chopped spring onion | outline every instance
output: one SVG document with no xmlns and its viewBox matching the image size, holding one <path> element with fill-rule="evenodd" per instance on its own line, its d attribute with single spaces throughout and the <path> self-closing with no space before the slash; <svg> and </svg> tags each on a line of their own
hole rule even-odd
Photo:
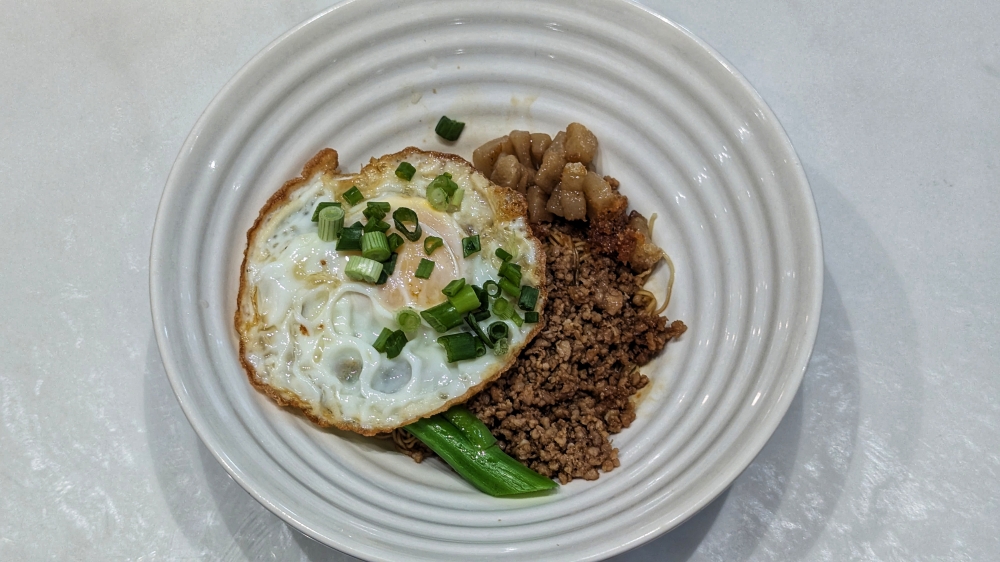
<svg viewBox="0 0 1000 562">
<path fill-rule="evenodd" d="M 496 281 L 492 280 L 488 280 L 483 284 L 483 288 L 487 293 L 489 297 L 495 298 L 499 298 L 501 295 L 501 289 Z M 492 289 L 495 288 L 495 291 Z"/>
<path fill-rule="evenodd" d="M 398 233 L 393 233 L 387 237 L 387 241 L 390 252 L 394 252 L 405 243 L 403 239 Z"/>
<path fill-rule="evenodd" d="M 400 163 L 395 171 L 395 175 L 401 179 L 406 181 L 410 181 L 414 175 L 416 171 L 414 166 L 406 161 Z"/>
<path fill-rule="evenodd" d="M 363 234 L 363 228 L 360 222 L 357 222 L 350 227 L 343 229 L 337 244 L 336 249 L 338 251 L 361 250 L 361 241 Z"/>
<path fill-rule="evenodd" d="M 458 139 L 465 126 L 465 122 L 456 121 L 451 119 L 446 116 L 442 116 L 435 127 L 435 131 L 437 135 L 448 141 L 454 141 Z"/>
<path fill-rule="evenodd" d="M 475 319 L 473 314 L 468 314 L 465 318 L 466 323 L 471 327 L 476 334 L 488 348 L 493 348 L 493 344 L 488 335 L 484 332 Z"/>
<path fill-rule="evenodd" d="M 472 287 L 477 296 L 480 302 L 480 306 L 476 311 L 489 310 L 489 298 L 484 289 L 476 285 L 472 285 Z"/>
<path fill-rule="evenodd" d="M 345 215 L 343 209 L 339 206 L 330 205 L 319 211 L 318 230 L 319 238 L 324 241 L 329 242 L 338 238 L 343 228 L 344 218 Z"/>
<path fill-rule="evenodd" d="M 523 324 L 523 320 L 517 313 L 513 306 L 505 298 L 497 298 L 493 304 L 493 314 L 502 319 L 508 319 L 514 322 L 516 326 L 521 327 Z"/>
<path fill-rule="evenodd" d="M 325 208 L 331 206 L 335 206 L 340 207 L 342 203 L 336 202 L 319 202 L 315 208 L 312 217 L 312 222 L 318 222 L 319 218 L 319 213 Z"/>
<path fill-rule="evenodd" d="M 429 185 L 426 194 L 426 198 L 428 202 L 435 210 L 444 211 L 448 209 L 448 197 L 443 188 L 437 187 L 431 188 Z"/>
<path fill-rule="evenodd" d="M 519 299 L 521 292 L 520 288 L 516 285 L 506 278 L 502 278 L 499 283 L 500 288 L 505 292 L 510 295 L 515 299 Z"/>
<path fill-rule="evenodd" d="M 389 258 L 391 253 L 389 249 L 387 238 L 383 232 L 375 231 L 364 233 L 362 239 L 362 256 L 369 259 L 381 262 Z"/>
<path fill-rule="evenodd" d="M 463 257 L 467 257 L 481 250 L 481 244 L 479 235 L 474 235 L 462 239 Z"/>
<path fill-rule="evenodd" d="M 424 248 L 425 252 L 428 256 L 432 255 L 435 250 L 443 245 L 443 240 L 439 237 L 431 236 L 427 236 L 424 241 Z"/>
<path fill-rule="evenodd" d="M 396 320 L 403 332 L 410 336 L 415 335 L 419 328 L 421 323 L 420 315 L 414 310 L 411 308 L 407 307 L 402 309 L 397 313 Z"/>
<path fill-rule="evenodd" d="M 461 332 L 438 337 L 437 342 L 445 348 L 447 359 L 449 363 L 477 358 L 485 354 L 486 350 L 485 344 L 477 337 L 469 332 Z"/>
<path fill-rule="evenodd" d="M 495 255 L 499 258 L 504 262 L 510 261 L 513 256 L 501 247 L 498 247 L 495 251 Z"/>
<path fill-rule="evenodd" d="M 427 187 L 428 190 L 439 188 L 443 189 L 449 199 L 452 197 L 459 187 L 452 179 L 452 175 L 449 173 L 443 173 L 430 182 Z"/>
<path fill-rule="evenodd" d="M 450 207 L 454 210 L 458 210 L 461 206 L 461 202 L 463 201 L 464 197 L 465 190 L 462 188 L 458 188 L 449 198 L 449 203 Z"/>
<path fill-rule="evenodd" d="M 421 237 L 422 232 L 417 215 L 411 208 L 401 207 L 394 211 L 392 216 L 394 221 L 395 227 L 405 238 L 412 242 L 416 241 Z M 412 223 L 413 227 L 412 231 L 408 229 L 404 223 Z"/>
<path fill-rule="evenodd" d="M 423 311 L 420 314 L 422 318 L 428 322 L 428 324 L 438 332 L 445 332 L 461 324 L 463 319 L 454 306 L 449 301 L 445 301 L 440 304 Z"/>
<path fill-rule="evenodd" d="M 357 186 L 353 186 L 341 196 L 351 205 L 355 205 L 359 203 L 365 198 Z"/>
<path fill-rule="evenodd" d="M 401 330 L 396 330 L 391 333 L 385 345 L 385 351 L 388 359 L 392 359 L 398 356 L 408 341 L 405 333 Z"/>
<path fill-rule="evenodd" d="M 449 296 L 448 300 L 455 307 L 458 312 L 462 314 L 479 309 L 481 304 L 479 299 L 471 285 L 466 285 L 453 296 Z"/>
<path fill-rule="evenodd" d="M 391 208 L 389 202 L 368 202 L 366 208 L 363 212 L 363 214 L 369 221 L 373 218 L 380 219 L 384 218 L 388 213 Z"/>
<path fill-rule="evenodd" d="M 495 344 L 493 348 L 494 354 L 497 356 L 501 356 L 506 355 L 509 350 L 509 340 L 506 338 L 500 338 Z"/>
<path fill-rule="evenodd" d="M 383 262 L 383 271 L 390 275 L 394 272 L 398 257 L 398 253 L 392 253 L 389 258 L 389 259 Z"/>
<path fill-rule="evenodd" d="M 483 423 L 463 405 L 458 405 L 442 413 L 442 416 L 450 422 L 468 439 L 476 446 L 482 449 L 485 449 L 495 444 L 497 440 L 490 432 L 487 426 Z"/>
<path fill-rule="evenodd" d="M 529 323 L 535 323 L 539 322 L 539 312 L 535 311 L 529 311 L 525 313 L 524 322 Z"/>
<path fill-rule="evenodd" d="M 512 308 L 512 312 L 510 316 L 510 320 L 519 328 L 524 325 L 524 321 Z"/>
<path fill-rule="evenodd" d="M 386 344 L 393 331 L 387 328 L 383 328 L 379 335 L 375 341 L 372 345 L 379 353 L 384 353 L 386 349 Z"/>
<path fill-rule="evenodd" d="M 488 310 L 482 310 L 472 313 L 473 318 L 477 321 L 483 321 L 489 319 L 492 313 Z"/>
<path fill-rule="evenodd" d="M 518 305 L 522 310 L 529 311 L 533 311 L 536 305 L 539 293 L 538 289 L 529 285 L 520 286 L 520 295 Z"/>
<path fill-rule="evenodd" d="M 503 263 L 498 272 L 500 276 L 507 279 L 512 283 L 519 286 L 522 278 L 521 267 L 517 264 L 508 261 Z"/>
<path fill-rule="evenodd" d="M 375 284 L 379 285 L 387 283 L 388 278 L 394 271 L 398 257 L 398 253 L 391 253 L 389 259 L 383 262 L 383 268 L 378 280 Z"/>
<path fill-rule="evenodd" d="M 434 451 L 460 475 L 478 489 L 493 496 L 508 496 L 549 490 L 558 486 L 556 482 L 537 473 L 506 454 L 495 443 L 485 449 L 476 445 L 471 439 L 452 423 L 439 414 L 428 418 L 424 418 L 406 426 L 406 430 Z"/>
<path fill-rule="evenodd" d="M 510 332 L 508 324 L 502 321 L 498 321 L 491 323 L 487 329 L 487 332 L 490 338 L 494 343 L 499 341 L 501 339 L 505 339 L 509 337 Z"/>
<path fill-rule="evenodd" d="M 466 286 L 466 280 L 463 278 L 458 278 L 448 283 L 442 290 L 442 291 L 446 296 L 451 297 L 455 296 L 456 294 Z"/>
<path fill-rule="evenodd" d="M 360 256 L 349 256 L 345 273 L 349 278 L 360 281 L 365 281 L 369 283 L 376 283 L 378 280 L 383 269 L 383 264 L 377 261 Z"/>
<path fill-rule="evenodd" d="M 380 219 L 371 219 L 365 224 L 364 228 L 364 232 L 374 232 L 376 231 L 384 233 L 390 228 L 390 225 L 386 222 Z"/>
<path fill-rule="evenodd" d="M 430 277 L 435 265 L 434 261 L 422 258 L 414 274 L 415 277 L 423 279 L 427 279 Z"/>
</svg>

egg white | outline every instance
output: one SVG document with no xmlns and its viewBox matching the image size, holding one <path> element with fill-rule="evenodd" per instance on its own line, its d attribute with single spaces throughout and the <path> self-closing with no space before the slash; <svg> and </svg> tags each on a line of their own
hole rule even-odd
<svg viewBox="0 0 1000 562">
<path fill-rule="evenodd" d="M 544 303 L 544 252 L 529 230 L 523 199 L 513 191 L 493 185 L 467 162 L 453 156 L 410 149 L 373 161 L 355 175 L 334 175 L 330 166 L 305 170 L 301 180 L 287 185 L 265 207 L 249 235 L 241 279 L 236 325 L 241 343 L 241 358 L 253 384 L 283 404 L 298 406 L 315 422 L 369 434 L 390 430 L 463 401 L 504 370 L 539 326 L 525 323 L 520 329 L 508 321 L 511 332 L 510 351 L 501 358 L 490 353 L 473 360 L 448 363 L 444 349 L 436 340 L 441 335 L 424 322 L 397 358 L 390 360 L 371 346 L 383 328 L 397 329 L 396 312 L 407 306 L 420 311 L 446 300 L 440 289 L 459 276 L 478 286 L 496 277 L 500 262 L 493 252 L 498 246 L 514 253 L 523 273 L 522 283 L 540 286 Z M 348 256 L 359 252 L 336 252 L 336 242 L 321 242 L 311 215 L 319 201 L 343 201 L 341 195 L 355 185 L 366 199 L 354 207 L 344 203 L 346 225 L 365 220 L 362 213 L 368 201 L 388 201 L 393 210 L 406 206 L 417 212 L 424 237 L 401 247 L 396 269 L 385 285 L 375 285 L 351 280 L 344 275 Z M 426 184 L 446 171 L 465 193 L 460 209 L 450 213 L 433 210 L 425 199 Z M 427 236 L 440 236 L 446 243 L 429 257 L 436 265 L 429 280 L 417 279 L 413 274 L 424 253 L 423 238 Z M 479 233 L 483 250 L 467 258 L 462 256 L 461 238 Z M 417 169 L 408 182 L 395 176 L 396 165 L 405 160 Z M 469 329 L 463 325 L 448 333 Z"/>
</svg>

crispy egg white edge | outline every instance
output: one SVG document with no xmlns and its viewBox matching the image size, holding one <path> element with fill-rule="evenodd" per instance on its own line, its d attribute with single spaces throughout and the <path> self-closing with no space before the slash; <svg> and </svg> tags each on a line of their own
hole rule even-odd
<svg viewBox="0 0 1000 562">
<path fill-rule="evenodd" d="M 525 200 L 515 191 L 492 184 L 466 161 L 456 155 L 422 151 L 413 147 L 373 160 L 356 175 L 337 175 L 338 158 L 335 150 L 323 149 L 306 164 L 300 177 L 289 181 L 265 204 L 252 228 L 248 232 L 248 243 L 242 267 L 235 324 L 240 338 L 240 359 L 253 385 L 281 405 L 298 407 L 311 420 L 321 426 L 332 426 L 369 435 L 387 431 L 444 410 L 454 404 L 464 402 L 512 365 L 518 353 L 541 329 L 542 324 L 526 325 L 519 330 L 511 324 L 511 328 L 522 336 L 512 343 L 511 350 L 501 363 L 476 365 L 485 369 L 477 380 L 471 377 L 466 392 L 457 396 L 440 397 L 436 407 L 429 405 L 419 412 L 407 412 L 390 423 L 374 424 L 362 420 L 345 418 L 333 409 L 307 400 L 289 388 L 271 384 L 271 376 L 256 367 L 251 355 L 250 334 L 254 323 L 253 288 L 248 282 L 253 248 L 266 241 L 284 219 L 302 207 L 293 205 L 304 191 L 315 190 L 319 183 L 330 199 L 339 200 L 344 191 L 357 184 L 367 200 L 376 200 L 387 192 L 372 187 L 388 183 L 407 195 L 407 186 L 393 174 L 400 161 L 408 161 L 418 169 L 418 175 L 433 177 L 440 173 L 467 174 L 475 189 L 467 191 L 460 211 L 454 213 L 456 221 L 483 235 L 481 256 L 490 261 L 495 270 L 500 264 L 493 254 L 493 249 L 510 241 L 492 227 L 494 223 L 516 222 L 525 234 L 525 255 L 534 257 L 529 263 L 522 263 L 524 280 L 540 288 L 538 309 L 545 305 L 545 258 L 543 246 L 529 231 Z M 488 205 L 493 219 L 490 224 L 477 223 L 474 211 L 477 205 Z M 419 183 L 415 177 L 409 195 L 422 197 L 427 180 Z M 310 208 L 319 198 L 311 197 L 307 199 Z M 475 360 L 457 364 L 472 365 Z"/>
</svg>

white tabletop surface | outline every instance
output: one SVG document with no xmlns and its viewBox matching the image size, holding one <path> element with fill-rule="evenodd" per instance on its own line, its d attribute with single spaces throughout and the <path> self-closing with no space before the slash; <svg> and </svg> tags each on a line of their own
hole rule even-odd
<svg viewBox="0 0 1000 562">
<path fill-rule="evenodd" d="M 814 192 L 824 238 L 826 273 L 821 325 L 810 367 L 786 417 L 757 459 L 717 500 L 676 530 L 616 560 L 996 560 L 1000 551 L 1000 324 L 1000 183 L 1000 3 L 977 0 L 944 3 L 846 0 L 769 2 L 647 0 L 646 4 L 705 39 L 743 73 L 773 109 L 797 150 Z M 324 2 L 289 0 L 246 3 L 229 0 L 156 2 L 44 0 L 0 3 L 0 257 L 0 560 L 349 560 L 290 529 L 234 483 L 195 436 L 168 385 L 154 339 L 149 309 L 147 260 L 155 210 L 171 164 L 199 113 L 240 66 L 281 33 L 329 5 Z"/>
</svg>

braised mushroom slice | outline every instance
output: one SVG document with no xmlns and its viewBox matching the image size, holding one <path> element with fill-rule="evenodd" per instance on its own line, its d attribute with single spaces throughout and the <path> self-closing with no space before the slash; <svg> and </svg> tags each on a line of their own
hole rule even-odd
<svg viewBox="0 0 1000 562">
<path fill-rule="evenodd" d="M 532 185 L 527 188 L 526 198 L 528 206 L 529 222 L 533 223 L 548 222 L 553 219 L 553 214 L 546 209 L 549 197 L 538 185 Z"/>
<path fill-rule="evenodd" d="M 583 190 L 583 183 L 588 173 L 586 167 L 580 163 L 567 163 L 564 167 L 561 177 L 561 205 L 564 218 L 571 220 L 581 220 L 587 216 L 587 205 Z"/>
<path fill-rule="evenodd" d="M 560 132 L 556 136 L 546 151 L 543 157 L 542 163 L 535 177 L 535 183 L 541 187 L 547 192 L 551 192 L 560 180 L 562 170 L 566 163 L 565 156 L 565 148 L 564 144 L 566 136 L 565 132 Z"/>
<path fill-rule="evenodd" d="M 531 153 L 531 135 L 528 131 L 514 130 L 508 136 L 511 142 L 513 153 L 517 158 L 521 165 L 533 168 Z"/>
<path fill-rule="evenodd" d="M 499 157 L 504 154 L 513 154 L 513 146 L 508 136 L 504 136 L 492 140 L 485 143 L 473 151 L 473 164 L 475 168 L 487 177 L 491 177 L 494 168 Z"/>
<path fill-rule="evenodd" d="M 565 152 L 566 161 L 582 163 L 585 166 L 589 166 L 593 160 L 597 149 L 598 143 L 596 137 L 591 131 L 581 124 L 577 123 L 570 123 L 566 129 Z"/>
<path fill-rule="evenodd" d="M 542 164 L 543 158 L 545 153 L 551 144 L 552 140 L 551 136 L 545 133 L 530 133 L 530 145 L 532 164 L 536 169 Z"/>
</svg>

